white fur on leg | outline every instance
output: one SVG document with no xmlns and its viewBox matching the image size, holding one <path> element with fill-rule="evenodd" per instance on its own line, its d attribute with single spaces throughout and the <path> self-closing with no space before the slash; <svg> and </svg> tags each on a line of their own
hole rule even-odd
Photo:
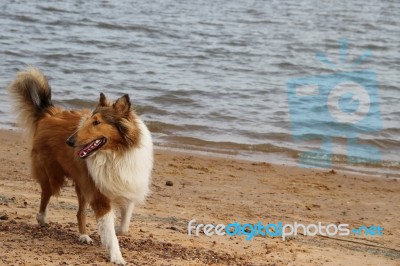
<svg viewBox="0 0 400 266">
<path fill-rule="evenodd" d="M 92 244 L 93 244 L 93 240 L 89 237 L 90 236 L 86 234 L 82 234 L 79 236 L 79 240 L 81 243 Z"/>
<path fill-rule="evenodd" d="M 114 213 L 111 209 L 111 211 L 102 217 L 98 219 L 97 225 L 99 234 L 103 245 L 106 249 L 110 258 L 110 262 L 121 265 L 125 265 L 125 262 L 120 251 L 118 240 L 115 233 L 114 223 L 115 217 Z"/>
<path fill-rule="evenodd" d="M 48 208 L 46 208 L 44 212 L 40 212 L 36 215 L 36 219 L 37 221 L 40 226 L 45 226 L 47 221 L 47 216 Z"/>
<path fill-rule="evenodd" d="M 121 207 L 121 222 L 119 226 L 117 227 L 116 228 L 116 233 L 119 235 L 127 235 L 129 231 L 129 226 L 133 210 L 134 206 L 134 204 L 133 202 L 129 202 L 126 206 Z"/>
</svg>

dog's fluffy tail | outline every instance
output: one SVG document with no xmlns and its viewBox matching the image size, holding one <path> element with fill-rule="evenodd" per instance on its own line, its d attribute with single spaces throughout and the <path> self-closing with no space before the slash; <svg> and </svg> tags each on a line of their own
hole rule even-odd
<svg viewBox="0 0 400 266">
<path fill-rule="evenodd" d="M 27 71 L 22 71 L 18 73 L 16 78 L 10 85 L 8 89 L 14 102 L 14 108 L 18 115 L 18 121 L 21 127 L 25 128 L 28 137 L 30 138 L 34 135 L 36 127 L 38 121 L 49 108 L 53 106 L 51 99 L 51 89 L 45 76 L 37 69 L 33 67 L 28 67 Z"/>
</svg>

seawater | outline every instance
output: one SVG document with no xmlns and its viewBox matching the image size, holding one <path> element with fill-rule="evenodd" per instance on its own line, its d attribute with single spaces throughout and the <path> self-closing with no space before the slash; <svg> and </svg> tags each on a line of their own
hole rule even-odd
<svg viewBox="0 0 400 266">
<path fill-rule="evenodd" d="M 394 174 L 399 170 L 400 118 L 400 20 L 400 1 L 317 1 L 311 0 L 255 1 L 223 0 L 207 1 L 80 1 L 38 1 L 16 0 L 0 2 L 0 87 L 5 88 L 18 71 L 29 65 L 37 66 L 49 77 L 55 102 L 67 108 L 93 108 L 101 92 L 114 99 L 127 92 L 131 97 L 135 108 L 152 130 L 156 143 L 162 146 L 215 152 L 230 155 L 240 155 L 261 160 L 295 161 L 299 152 L 318 147 L 319 141 L 295 142 L 291 131 L 286 81 L 294 77 L 317 75 L 335 72 L 329 66 L 318 61 L 315 54 L 323 51 L 334 63 L 341 63 L 339 40 L 348 40 L 347 60 L 355 60 L 367 49 L 373 54 L 358 66 L 362 69 L 374 69 L 377 74 L 383 130 L 359 136 L 362 142 L 379 147 L 382 153 L 382 162 L 377 166 L 380 172 Z M 14 127 L 14 117 L 6 90 L 0 91 L 0 126 L 4 128 Z M 346 165 L 346 140 L 339 137 L 335 139 L 335 161 Z"/>
</svg>

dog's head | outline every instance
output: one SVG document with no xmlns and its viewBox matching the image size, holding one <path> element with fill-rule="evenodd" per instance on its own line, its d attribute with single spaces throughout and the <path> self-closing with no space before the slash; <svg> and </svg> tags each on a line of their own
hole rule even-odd
<svg viewBox="0 0 400 266">
<path fill-rule="evenodd" d="M 91 115 L 91 116 L 81 122 L 76 132 L 69 137 L 66 142 L 68 145 L 77 148 L 77 154 L 80 158 L 85 159 L 96 152 L 102 150 L 112 150 L 116 152 L 122 151 L 130 148 L 138 144 L 139 141 L 140 131 L 138 127 L 135 114 L 131 109 L 131 103 L 128 95 L 122 96 L 113 103 L 108 101 L 103 93 L 101 93 L 99 103 Z"/>
</svg>

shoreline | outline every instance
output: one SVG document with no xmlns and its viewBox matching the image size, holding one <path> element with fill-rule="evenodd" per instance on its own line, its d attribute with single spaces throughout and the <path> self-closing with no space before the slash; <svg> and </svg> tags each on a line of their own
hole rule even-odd
<svg viewBox="0 0 400 266">
<path fill-rule="evenodd" d="M 262 162 L 267 161 L 275 165 L 299 167 L 298 157 L 301 151 L 290 150 L 283 148 L 279 152 L 277 145 L 275 151 L 261 151 L 249 149 L 239 149 L 234 147 L 236 146 L 247 146 L 244 144 L 230 143 L 234 146 L 229 148 L 227 147 L 228 143 L 222 143 L 222 147 L 206 146 L 216 143 L 200 140 L 205 145 L 191 144 L 187 142 L 181 143 L 163 141 L 155 138 L 154 142 L 156 143 L 155 147 L 159 149 L 171 150 L 177 152 L 189 153 L 195 155 L 202 155 L 219 158 L 225 158 L 227 157 L 236 160 L 240 160 L 252 162 Z M 400 178 L 400 165 L 396 162 L 385 161 L 377 163 L 355 163 L 351 164 L 347 162 L 347 156 L 333 154 L 334 160 L 331 166 L 326 168 L 314 166 L 312 167 L 303 167 L 309 169 L 328 170 L 335 169 L 350 174 L 354 174 L 370 176 L 378 176 L 382 178 Z M 384 163 L 389 166 L 381 165 Z M 250 147 L 253 145 L 246 145 Z"/>
<path fill-rule="evenodd" d="M 400 209 L 400 180 L 396 178 L 386 178 L 345 173 L 339 170 L 317 169 L 303 169 L 298 167 L 215 156 L 156 148 L 151 193 L 145 204 L 135 208 L 128 236 L 119 237 L 122 252 L 128 263 L 159 265 L 344 265 L 354 264 L 375 265 L 398 265 L 400 261 L 399 239 Z M 39 205 L 40 187 L 29 177 L 29 150 L 17 131 L 0 130 L 0 218 L 0 243 L 0 253 L 5 255 L 0 259 L 5 265 L 24 263 L 31 265 L 85 264 L 108 265 L 96 231 L 96 224 L 92 212 L 88 210 L 88 230 L 95 241 L 94 245 L 80 245 L 77 240 L 78 233 L 76 220 L 77 200 L 71 182 L 66 183 L 60 197 L 51 199 L 49 214 L 49 228 L 41 229 L 36 225 L 35 216 Z M 384 227 L 383 236 L 309 236 L 299 235 L 284 241 L 278 238 L 256 236 L 250 242 L 242 236 L 188 236 L 188 222 L 194 218 L 197 223 L 214 224 L 269 222 L 338 224 L 345 223 L 353 227 L 377 225 Z M 166 186 L 167 181 L 171 182 L 173 186 Z"/>
<path fill-rule="evenodd" d="M 236 160 L 240 160 L 252 162 L 262 162 L 267 161 L 275 165 L 284 166 L 286 165 L 300 168 L 298 160 L 299 154 L 303 151 L 297 150 L 292 150 L 275 146 L 271 144 L 272 150 L 268 151 L 253 150 L 252 145 L 240 143 L 223 142 L 221 143 L 195 139 L 193 143 L 187 141 L 188 137 L 179 137 L 178 140 L 185 139 L 183 142 L 166 140 L 157 136 L 157 133 L 152 132 L 154 145 L 155 149 L 164 150 L 171 150 L 180 153 L 189 153 L 193 155 L 203 155 L 218 158 L 230 158 Z M 306 168 L 310 169 L 327 170 L 333 169 L 341 171 L 348 174 L 355 174 L 369 176 L 378 176 L 381 178 L 400 178 L 400 163 L 393 161 L 383 161 L 376 164 L 372 163 L 368 164 L 358 163 L 348 164 L 346 155 L 339 155 L 333 154 L 335 159 L 332 163 L 331 167 L 324 168 L 315 166 Z M 8 131 L 17 133 L 21 131 L 15 125 L 8 127 L 0 127 L 0 131 Z M 245 145 L 249 148 L 244 149 Z M 232 147 L 228 145 L 233 145 Z"/>
</svg>

